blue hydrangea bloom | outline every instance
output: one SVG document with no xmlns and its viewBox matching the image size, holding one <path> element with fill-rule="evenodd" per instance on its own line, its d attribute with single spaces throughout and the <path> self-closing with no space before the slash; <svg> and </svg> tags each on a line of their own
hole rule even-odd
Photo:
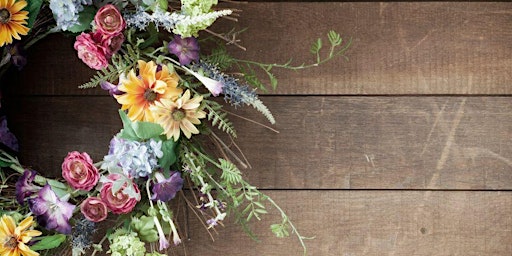
<svg viewBox="0 0 512 256">
<path fill-rule="evenodd" d="M 67 30 L 71 27 L 78 24 L 79 13 L 83 10 L 83 5 L 91 5 L 93 0 L 51 0 L 50 3 L 50 8 L 52 12 L 57 23 L 57 27 L 63 31 Z"/>
<path fill-rule="evenodd" d="M 157 160 L 162 157 L 163 153 L 161 149 L 162 145 L 162 142 L 151 139 L 145 142 L 141 142 L 122 139 L 122 138 L 115 137 L 110 141 L 109 153 L 104 157 L 104 161 L 101 167 L 102 169 L 106 169 L 110 171 L 122 170 L 124 174 L 129 175 L 135 178 L 146 177 L 156 169 L 160 167 Z"/>
</svg>

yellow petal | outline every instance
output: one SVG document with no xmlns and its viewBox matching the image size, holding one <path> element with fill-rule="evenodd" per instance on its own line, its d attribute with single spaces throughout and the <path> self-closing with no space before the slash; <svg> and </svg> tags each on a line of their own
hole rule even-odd
<svg viewBox="0 0 512 256">
<path fill-rule="evenodd" d="M 19 243 L 18 245 L 18 249 L 20 250 L 23 255 L 24 256 L 39 256 L 39 253 L 36 252 L 31 250 L 28 246 L 23 243 Z"/>
<path fill-rule="evenodd" d="M 9 10 L 12 14 L 17 13 L 23 9 L 23 8 L 27 6 L 27 2 L 23 0 L 19 0 L 18 2 L 14 3 L 10 9 L 9 7 Z"/>
<path fill-rule="evenodd" d="M 31 216 L 29 216 L 26 218 L 19 224 L 17 228 L 21 230 L 22 231 L 28 229 L 31 225 L 32 227 L 33 221 L 33 217 Z"/>
<path fill-rule="evenodd" d="M 13 218 L 7 215 L 3 215 L 0 221 L 0 232 L 4 233 L 5 234 L 14 234 L 15 228 L 16 228 L 15 223 Z"/>
</svg>

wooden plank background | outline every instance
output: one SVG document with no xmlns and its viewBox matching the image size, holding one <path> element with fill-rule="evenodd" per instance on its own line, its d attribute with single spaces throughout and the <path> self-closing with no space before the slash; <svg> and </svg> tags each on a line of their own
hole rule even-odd
<svg viewBox="0 0 512 256">
<path fill-rule="evenodd" d="M 281 70 L 277 72 L 280 83 L 278 89 L 261 97 L 277 118 L 277 133 L 232 116 L 239 135 L 237 142 L 252 163 L 252 169 L 243 170 L 248 180 L 262 188 L 287 211 L 303 235 L 316 237 L 306 242 L 312 255 L 512 255 L 512 79 L 510 72 L 512 65 L 512 5 L 508 3 L 439 2 L 349 3 L 336 2 L 270 1 L 235 5 L 243 11 L 238 23 L 223 21 L 211 29 L 221 32 L 233 26 L 250 29 L 239 37 L 248 51 L 229 48 L 239 58 L 270 62 L 285 62 L 292 56 L 294 63 L 310 62 L 309 43 L 332 28 L 354 42 L 348 53 L 349 61 L 337 60 L 318 68 L 298 72 Z M 1 82 L 8 96 L 6 104 L 12 128 L 20 140 L 22 162 L 51 174 L 59 174 L 62 158 L 71 150 L 87 151 L 97 160 L 107 152 L 109 139 L 122 127 L 116 112 L 118 104 L 100 89 L 80 90 L 76 88 L 94 73 L 78 60 L 72 47 L 73 39 L 58 35 L 50 37 L 31 49 L 28 66 L 20 73 L 13 72 Z M 294 238 L 274 239 L 267 226 L 278 215 L 275 211 L 253 226 L 262 241 L 257 243 L 244 236 L 241 230 L 228 221 L 226 228 L 220 228 L 212 243 L 192 215 L 180 214 L 187 239 L 183 246 L 170 250 L 169 255 L 301 255 L 300 246 Z M 260 122 L 264 119 L 252 108 L 231 110 Z"/>
</svg>

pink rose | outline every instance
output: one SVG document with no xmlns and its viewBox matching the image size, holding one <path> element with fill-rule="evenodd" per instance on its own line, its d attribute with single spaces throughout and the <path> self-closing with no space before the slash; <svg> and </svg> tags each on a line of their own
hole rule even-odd
<svg viewBox="0 0 512 256">
<path fill-rule="evenodd" d="M 85 218 L 93 222 L 98 222 L 102 221 L 106 219 L 108 214 L 108 210 L 106 205 L 100 198 L 96 197 L 90 197 L 85 200 L 81 203 L 80 209 Z"/>
<path fill-rule="evenodd" d="M 122 178 L 122 175 L 116 173 L 114 174 L 109 174 L 107 178 L 108 182 L 105 182 L 102 187 L 100 192 L 100 196 L 103 202 L 105 203 L 109 210 L 116 214 L 122 214 L 131 212 L 132 210 L 140 199 L 140 192 L 136 184 L 132 182 L 133 186 L 133 191 L 138 197 L 131 197 L 123 192 L 127 187 L 127 182 L 124 183 L 121 188 L 117 192 L 113 193 L 112 188 L 114 182 Z"/>
<path fill-rule="evenodd" d="M 126 26 L 126 24 L 122 16 L 115 6 L 110 4 L 107 4 L 98 10 L 94 18 L 95 23 L 97 31 L 104 35 L 112 36 L 118 34 L 122 32 Z"/>
<path fill-rule="evenodd" d="M 76 37 L 74 45 L 75 50 L 77 50 L 79 58 L 87 65 L 91 68 L 96 70 L 100 70 L 108 66 L 108 62 L 107 57 L 110 50 L 106 48 L 99 42 L 95 41 L 91 33 L 83 33 Z"/>
<path fill-rule="evenodd" d="M 96 185 L 99 179 L 99 173 L 97 169 L 94 165 L 91 158 L 87 153 L 80 153 L 76 151 L 68 153 L 62 164 L 62 175 L 64 178 L 73 189 L 78 189 L 82 190 L 89 191 Z"/>
</svg>

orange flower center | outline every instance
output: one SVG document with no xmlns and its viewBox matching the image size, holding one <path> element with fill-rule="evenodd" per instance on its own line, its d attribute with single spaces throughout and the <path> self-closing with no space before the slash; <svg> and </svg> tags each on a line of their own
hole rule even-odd
<svg viewBox="0 0 512 256">
<path fill-rule="evenodd" d="M 172 117 L 175 121 L 179 121 L 183 120 L 186 116 L 186 115 L 181 109 L 177 109 L 172 112 Z"/>
<path fill-rule="evenodd" d="M 0 23 L 1 23 L 5 24 L 9 22 L 11 17 L 11 13 L 7 9 L 3 8 L 4 9 L 0 9 Z"/>
<path fill-rule="evenodd" d="M 147 89 L 144 93 L 144 97 L 148 102 L 152 102 L 156 100 L 157 96 L 157 93 L 156 93 L 150 89 Z"/>
<path fill-rule="evenodd" d="M 16 248 L 18 244 L 18 240 L 13 236 L 11 236 L 11 237 L 8 241 L 4 243 L 4 247 L 11 248 L 9 249 L 14 249 Z"/>
</svg>

